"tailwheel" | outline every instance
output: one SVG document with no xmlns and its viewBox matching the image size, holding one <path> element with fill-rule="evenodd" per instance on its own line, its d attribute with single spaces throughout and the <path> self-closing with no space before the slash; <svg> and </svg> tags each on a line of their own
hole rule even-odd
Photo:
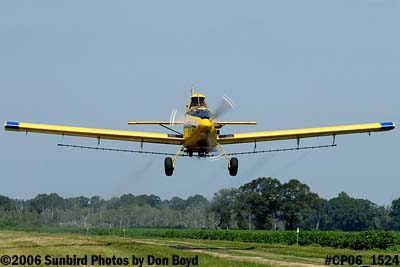
<svg viewBox="0 0 400 267">
<path fill-rule="evenodd" d="M 172 158 L 168 157 L 166 157 L 164 162 L 165 172 L 166 176 L 172 176 L 173 172 L 174 169 L 173 164 Z"/>
<path fill-rule="evenodd" d="M 238 159 L 236 157 L 232 157 L 230 160 L 229 172 L 231 176 L 235 176 L 237 175 L 238 167 Z"/>
</svg>

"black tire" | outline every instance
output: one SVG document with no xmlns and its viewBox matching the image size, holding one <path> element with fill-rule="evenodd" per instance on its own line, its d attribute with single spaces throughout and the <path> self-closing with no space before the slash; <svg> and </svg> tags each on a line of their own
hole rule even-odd
<svg viewBox="0 0 400 267">
<path fill-rule="evenodd" d="M 238 171 L 238 159 L 234 157 L 230 159 L 230 165 L 229 172 L 231 176 L 236 176 Z"/>
<path fill-rule="evenodd" d="M 173 167 L 173 163 L 172 158 L 168 157 L 166 157 L 164 162 L 165 172 L 166 176 L 172 176 L 174 168 Z"/>
</svg>

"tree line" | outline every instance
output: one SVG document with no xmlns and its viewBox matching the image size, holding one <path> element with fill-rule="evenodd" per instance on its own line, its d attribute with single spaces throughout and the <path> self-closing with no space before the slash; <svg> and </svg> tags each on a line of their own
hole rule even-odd
<svg viewBox="0 0 400 267">
<path fill-rule="evenodd" d="M 295 179 L 282 183 L 276 178 L 258 178 L 237 188 L 222 189 L 215 193 L 211 201 L 201 195 L 196 195 L 183 199 L 179 197 L 174 197 L 169 200 L 161 200 L 157 195 L 138 195 L 126 194 L 106 200 L 97 195 L 90 198 L 84 196 L 64 198 L 55 193 L 38 195 L 34 198 L 29 200 L 12 199 L 6 196 L 0 196 L 0 228 L 9 227 L 26 227 L 30 228 L 45 227 L 78 227 L 87 228 L 98 227 L 121 228 L 193 228 L 216 229 L 291 230 L 298 228 L 309 230 L 342 230 L 346 231 L 377 230 L 398 230 L 400 226 L 400 198 L 393 201 L 390 206 L 380 206 L 366 199 L 355 199 L 342 192 L 336 197 L 328 200 L 321 198 L 306 185 Z"/>
</svg>

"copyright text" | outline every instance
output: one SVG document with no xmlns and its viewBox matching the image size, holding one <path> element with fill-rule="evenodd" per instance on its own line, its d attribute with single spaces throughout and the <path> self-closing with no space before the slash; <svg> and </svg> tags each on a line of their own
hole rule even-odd
<svg viewBox="0 0 400 267">
<path fill-rule="evenodd" d="M 132 255 L 131 257 L 120 257 L 114 256 L 110 257 L 106 257 L 99 255 L 87 255 L 83 256 L 71 255 L 73 256 L 68 255 L 61 257 L 57 257 L 49 255 L 41 256 L 43 255 L 2 255 L 0 258 L 0 265 L 15 265 L 30 266 L 34 265 L 57 266 L 63 265 L 64 266 L 78 266 L 87 265 L 110 266 L 110 265 L 117 266 L 135 266 L 140 267 L 145 265 L 158 266 L 162 266 L 179 265 L 188 267 L 193 266 L 199 266 L 199 259 L 198 255 L 191 257 L 182 257 L 178 255 L 173 255 L 169 257 L 156 257 L 152 255 L 148 255 L 144 257 Z"/>
</svg>

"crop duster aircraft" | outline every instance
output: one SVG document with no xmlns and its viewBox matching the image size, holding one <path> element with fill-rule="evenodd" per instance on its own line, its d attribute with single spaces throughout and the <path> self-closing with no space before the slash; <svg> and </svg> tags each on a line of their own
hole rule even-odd
<svg viewBox="0 0 400 267">
<path fill-rule="evenodd" d="M 172 154 L 157 152 L 148 152 L 146 153 L 169 155 L 174 157 L 166 157 L 164 162 L 165 172 L 166 176 L 172 176 L 177 158 L 180 156 L 187 156 L 210 157 L 218 146 L 223 154 L 227 162 L 228 169 L 231 176 L 236 176 L 238 169 L 238 159 L 229 155 L 246 154 L 245 152 L 227 154 L 224 149 L 224 145 L 243 143 L 254 143 L 266 141 L 297 139 L 298 145 L 300 139 L 304 138 L 324 136 L 333 136 L 334 140 L 337 135 L 360 133 L 367 133 L 392 130 L 396 125 L 392 122 L 375 123 L 326 127 L 256 132 L 225 134 L 220 134 L 220 130 L 223 126 L 230 125 L 253 125 L 257 122 L 217 121 L 216 119 L 220 114 L 224 112 L 224 108 L 219 108 L 213 113 L 208 106 L 204 95 L 195 93 L 192 87 L 192 93 L 189 104 L 186 107 L 186 112 L 183 121 L 149 121 L 127 122 L 131 125 L 160 125 L 170 130 L 174 131 L 174 134 L 103 129 L 53 125 L 9 121 L 4 124 L 5 130 L 10 131 L 32 132 L 50 134 L 89 137 L 100 139 L 106 139 L 175 145 L 179 146 L 178 150 L 176 154 Z M 171 124 L 176 124 L 183 125 L 183 133 L 174 130 L 168 127 L 166 127 Z M 131 151 L 142 153 L 141 151 Z M 97 149 L 94 147 L 84 147 L 91 148 Z"/>
</svg>

